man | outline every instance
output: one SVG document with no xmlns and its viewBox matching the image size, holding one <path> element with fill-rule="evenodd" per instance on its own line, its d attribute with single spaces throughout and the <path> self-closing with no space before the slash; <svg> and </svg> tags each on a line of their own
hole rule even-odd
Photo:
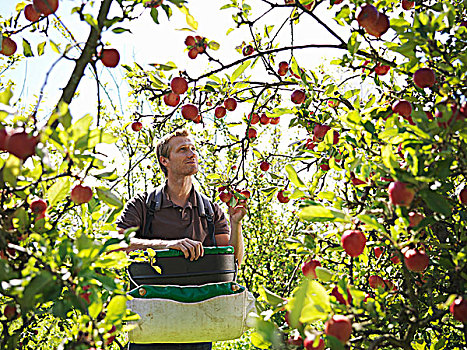
<svg viewBox="0 0 467 350">
<path fill-rule="evenodd" d="M 208 234 L 206 218 L 200 218 L 196 208 L 198 204 L 191 176 L 198 172 L 198 155 L 194 143 L 187 130 L 177 130 L 163 139 L 158 144 L 156 150 L 158 160 L 161 168 L 166 178 L 166 183 L 162 193 L 162 200 L 160 210 L 156 212 L 150 226 L 149 236 L 142 237 L 144 228 L 147 209 L 147 194 L 137 196 L 128 202 L 123 213 L 117 222 L 117 227 L 122 231 L 127 228 L 136 226 L 140 228 L 135 237 L 131 239 L 127 251 L 150 248 L 155 249 L 174 249 L 182 251 L 186 259 L 195 260 L 204 255 L 204 246 L 213 245 L 212 237 Z M 234 247 L 234 253 L 239 265 L 243 259 L 244 252 L 241 222 L 246 213 L 245 207 L 241 205 L 229 209 L 230 223 L 230 234 L 226 218 L 218 204 L 213 203 L 214 215 L 215 239 L 218 246 L 225 246 L 230 245 Z M 212 343 L 200 343 L 196 344 L 130 344 L 130 350 L 155 349 L 196 349 L 203 350 L 212 348 Z M 180 325 L 182 332 L 184 326 Z"/>
</svg>

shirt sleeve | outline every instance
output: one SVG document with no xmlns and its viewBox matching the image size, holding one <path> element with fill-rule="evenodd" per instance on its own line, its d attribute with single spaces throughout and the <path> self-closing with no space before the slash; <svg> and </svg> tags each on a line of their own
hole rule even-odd
<svg viewBox="0 0 467 350">
<path fill-rule="evenodd" d="M 223 211 L 217 203 L 213 202 L 214 210 L 215 235 L 216 234 L 228 234 L 230 237 L 230 228 L 227 220 L 225 215 Z"/>
<path fill-rule="evenodd" d="M 117 219 L 116 224 L 118 228 L 126 229 L 132 227 L 138 227 L 141 229 L 144 222 L 144 217 L 146 201 L 145 202 L 146 194 L 141 194 L 143 195 L 138 195 L 127 202 L 123 211 L 119 218 Z M 138 233 L 141 231 L 139 229 Z"/>
</svg>

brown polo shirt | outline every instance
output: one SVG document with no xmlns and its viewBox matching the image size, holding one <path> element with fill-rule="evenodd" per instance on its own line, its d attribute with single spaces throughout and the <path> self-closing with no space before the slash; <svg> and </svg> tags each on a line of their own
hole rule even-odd
<svg viewBox="0 0 467 350">
<path fill-rule="evenodd" d="M 211 237 L 209 237 L 207 221 L 205 217 L 199 218 L 197 198 L 193 187 L 186 205 L 182 207 L 175 204 L 168 198 L 165 186 L 162 192 L 161 210 L 155 212 L 150 229 L 150 235 L 143 237 L 142 232 L 145 226 L 147 207 L 146 202 L 148 193 L 144 193 L 135 197 L 128 202 L 116 223 L 117 227 L 125 229 L 132 227 L 140 227 L 135 237 L 139 238 L 174 239 L 188 238 L 202 242 L 204 246 L 210 246 L 214 245 Z M 215 230 L 215 234 L 230 234 L 229 226 L 224 213 L 217 203 L 213 203 Z"/>
</svg>

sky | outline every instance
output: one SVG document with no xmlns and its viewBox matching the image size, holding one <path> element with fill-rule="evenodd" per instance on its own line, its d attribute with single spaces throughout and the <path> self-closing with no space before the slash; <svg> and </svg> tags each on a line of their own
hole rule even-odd
<svg viewBox="0 0 467 350">
<path fill-rule="evenodd" d="M 150 68 L 148 63 L 165 63 L 172 60 L 181 70 L 187 70 L 191 77 L 201 74 L 210 66 L 207 58 L 201 55 L 195 60 L 188 59 L 183 39 L 190 33 L 182 29 L 188 27 L 183 14 L 174 8 L 172 19 L 168 20 L 164 12 L 159 15 L 160 25 L 155 24 L 149 16 L 149 11 L 145 11 L 138 19 L 122 26 L 131 30 L 131 33 L 115 34 L 110 31 L 103 34 L 103 41 L 120 51 L 121 59 L 118 68 L 105 68 L 99 62 L 98 67 L 101 78 L 118 109 L 125 109 L 128 87 L 121 81 L 125 72 L 121 64 L 131 64 L 135 61 L 145 68 Z M 202 0 L 203 6 L 198 6 L 201 2 L 189 1 L 188 6 L 191 13 L 200 25 L 195 33 L 204 36 L 221 44 L 220 50 L 211 53 L 224 63 L 242 58 L 234 48 L 250 38 L 246 25 L 226 36 L 229 26 L 234 26 L 231 17 L 235 10 L 219 10 L 226 1 Z M 15 70 L 6 72 L 6 78 L 10 78 L 19 84 L 15 89 L 14 101 L 21 97 L 22 102 L 18 107 L 27 107 L 34 101 L 44 82 L 48 69 L 59 56 L 47 44 L 44 56 L 28 58 L 25 63 L 17 66 Z M 61 95 L 61 90 L 66 84 L 73 68 L 73 61 L 61 60 L 50 73 L 45 92 L 45 98 L 41 105 L 40 114 L 48 115 L 55 105 Z M 70 107 L 73 115 L 96 114 L 96 84 L 89 69 L 79 86 L 79 97 L 75 99 Z M 309 19 L 304 19 L 297 27 L 295 38 L 297 44 L 314 43 L 336 43 L 335 39 Z M 78 42 L 85 42 L 89 29 L 80 22 L 77 15 L 70 15 L 71 8 L 82 2 L 75 0 L 61 0 L 58 12 L 64 25 L 69 28 Z M 303 59 L 307 67 L 316 66 L 322 62 L 323 56 L 331 57 L 337 55 L 335 50 L 304 50 L 295 54 Z M 21 1 L 12 1 L 0 0 L 0 13 L 4 18 L 15 12 L 14 8 Z M 37 44 L 47 39 L 44 35 L 24 32 L 35 53 Z M 322 18 L 336 12 L 337 8 L 330 10 L 322 4 L 317 14 Z M 262 24 L 278 24 L 279 18 L 267 14 Z M 255 9 L 264 9 L 265 5 L 259 1 L 251 1 Z M 23 33 L 12 36 L 17 42 L 20 50 Z M 278 56 L 277 60 L 289 60 L 290 54 L 284 53 Z M 63 42 L 63 38 L 52 35 L 50 39 L 57 43 Z M 22 14 L 19 20 L 21 24 L 28 24 Z M 118 15 L 118 8 L 112 7 L 111 14 Z M 339 26 L 334 24 L 333 29 L 339 30 Z M 291 9 L 284 9 L 284 15 Z M 214 63 L 210 67 L 217 67 Z"/>
</svg>

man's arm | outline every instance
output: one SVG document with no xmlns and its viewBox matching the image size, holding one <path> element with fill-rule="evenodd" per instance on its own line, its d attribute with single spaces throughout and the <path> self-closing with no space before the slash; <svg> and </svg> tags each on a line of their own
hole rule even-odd
<svg viewBox="0 0 467 350">
<path fill-rule="evenodd" d="M 186 238 L 174 240 L 151 239 L 147 239 L 137 238 L 134 237 L 130 239 L 130 243 L 128 247 L 124 249 L 127 253 L 128 252 L 135 250 L 151 248 L 156 250 L 159 249 L 174 249 L 182 251 L 184 254 L 185 258 L 190 258 L 191 261 L 196 260 L 204 255 L 204 250 L 201 242 L 193 240 Z M 125 229 L 119 228 L 119 233 L 123 233 Z"/>
<path fill-rule="evenodd" d="M 230 238 L 228 234 L 222 234 L 216 235 L 216 241 L 219 246 L 225 246 L 230 245 L 234 247 L 234 253 L 239 265 L 242 263 L 244 256 L 244 241 L 242 231 L 241 221 L 246 214 L 246 209 L 244 204 L 240 204 L 233 208 L 229 207 L 230 225 Z"/>
</svg>

